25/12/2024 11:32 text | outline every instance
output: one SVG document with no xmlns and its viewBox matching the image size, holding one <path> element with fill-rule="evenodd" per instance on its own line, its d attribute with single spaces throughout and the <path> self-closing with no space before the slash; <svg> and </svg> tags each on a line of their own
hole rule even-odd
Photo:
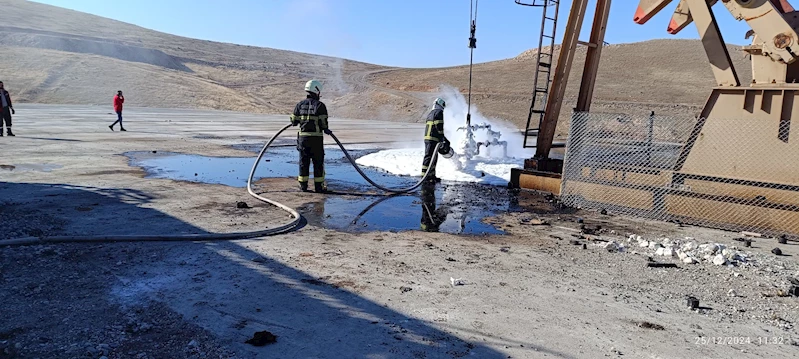
<svg viewBox="0 0 799 359">
<path fill-rule="evenodd" d="M 766 336 L 758 337 L 750 337 L 746 336 L 736 337 L 708 337 L 703 336 L 699 337 L 694 337 L 694 345 L 739 345 L 744 344 L 767 345 L 776 345 L 791 344 L 791 340 L 789 338 L 777 336 L 771 337 Z"/>
</svg>

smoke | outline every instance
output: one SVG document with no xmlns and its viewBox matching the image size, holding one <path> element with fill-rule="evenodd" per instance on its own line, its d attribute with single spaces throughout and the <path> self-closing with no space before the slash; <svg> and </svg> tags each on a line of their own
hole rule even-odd
<svg viewBox="0 0 799 359">
<path fill-rule="evenodd" d="M 448 85 L 441 85 L 439 96 L 445 100 L 447 105 L 444 112 L 445 120 L 445 136 L 449 139 L 457 153 L 463 153 L 462 143 L 466 138 L 466 132 L 457 128 L 466 126 L 467 111 L 469 108 L 467 100 L 456 88 Z M 496 118 L 489 118 L 480 113 L 474 100 L 471 105 L 471 126 L 485 123 L 491 125 L 491 130 L 501 132 L 501 136 L 498 140 L 507 142 L 507 156 L 515 158 L 529 158 L 534 154 L 532 150 L 523 148 L 523 140 L 522 131 L 506 121 Z M 490 139 L 485 130 L 475 130 L 473 139 L 478 142 L 485 141 Z M 502 157 L 502 151 L 497 147 L 492 146 L 489 150 L 490 157 Z M 486 153 L 481 149 L 481 154 Z"/>
<path fill-rule="evenodd" d="M 342 69 L 344 65 L 344 60 L 340 58 L 336 58 L 333 62 L 328 64 L 332 73 L 326 78 L 324 80 L 325 91 L 333 94 L 336 96 L 342 96 L 352 91 L 351 87 L 344 79 L 342 73 Z"/>
</svg>

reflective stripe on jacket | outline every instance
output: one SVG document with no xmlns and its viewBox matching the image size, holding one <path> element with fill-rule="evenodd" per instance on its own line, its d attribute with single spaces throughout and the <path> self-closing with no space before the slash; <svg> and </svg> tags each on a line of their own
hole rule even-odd
<svg viewBox="0 0 799 359">
<path fill-rule="evenodd" d="M 328 129 L 328 115 L 325 104 L 320 101 L 317 96 L 309 94 L 307 98 L 296 105 L 293 113 L 290 117 L 291 123 L 299 125 L 298 136 L 323 136 L 323 130 Z"/>
<path fill-rule="evenodd" d="M 436 142 L 444 140 L 444 119 L 443 108 L 437 104 L 428 114 L 426 118 L 426 127 L 424 140 L 427 141 L 436 141 Z"/>
</svg>

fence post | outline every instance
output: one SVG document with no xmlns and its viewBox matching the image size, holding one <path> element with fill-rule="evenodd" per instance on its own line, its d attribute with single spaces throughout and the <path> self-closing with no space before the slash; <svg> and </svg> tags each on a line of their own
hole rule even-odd
<svg viewBox="0 0 799 359">
<path fill-rule="evenodd" d="M 653 138 L 653 134 L 654 120 L 655 112 L 652 110 L 648 120 L 647 144 L 646 150 L 647 158 L 647 165 L 651 167 L 652 165 L 652 160 L 651 156 L 652 154 Z"/>
</svg>

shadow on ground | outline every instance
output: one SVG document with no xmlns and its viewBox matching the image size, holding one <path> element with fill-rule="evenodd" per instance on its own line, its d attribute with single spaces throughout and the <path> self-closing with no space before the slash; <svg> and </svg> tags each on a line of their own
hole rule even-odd
<svg viewBox="0 0 799 359">
<path fill-rule="evenodd" d="M 328 358 L 354 357 L 417 358 L 447 358 L 468 356 L 484 358 L 506 358 L 503 354 L 483 345 L 465 341 L 424 321 L 393 310 L 348 290 L 355 283 L 335 282 L 316 277 L 269 257 L 265 257 L 234 242 L 153 242 L 81 245 L 72 244 L 0 248 L 0 300 L 3 304 L 3 319 L 0 323 L 0 341 L 13 357 L 83 357 L 108 351 L 108 357 L 227 357 L 235 350 L 239 357 Z M 100 234 L 112 229 L 127 228 L 135 234 L 172 233 L 203 233 L 202 229 L 154 209 L 144 208 L 153 198 L 140 191 L 60 185 L 0 182 L 0 217 L 22 219 L 3 223 L 7 232 L 32 234 L 39 227 L 38 234 L 63 234 L 73 228 L 87 228 L 88 234 Z M 267 330 L 278 336 L 277 343 L 264 347 L 252 347 L 244 343 L 255 331 Z M 542 348 L 529 348 L 558 356 L 564 355 Z M 79 209 L 103 207 L 104 211 Z"/>
</svg>

